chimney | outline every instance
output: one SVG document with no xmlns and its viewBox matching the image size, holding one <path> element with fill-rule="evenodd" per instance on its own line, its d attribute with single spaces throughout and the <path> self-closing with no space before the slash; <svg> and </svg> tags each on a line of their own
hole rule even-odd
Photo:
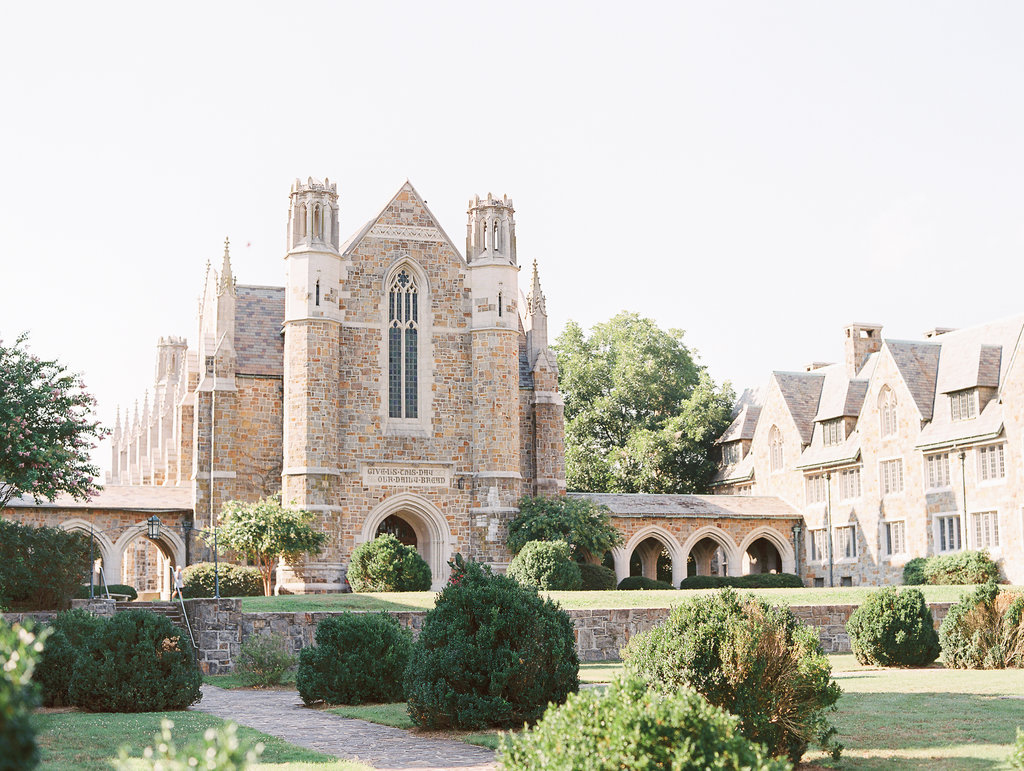
<svg viewBox="0 0 1024 771">
<path fill-rule="evenodd" d="M 882 326 L 877 324 L 859 323 L 853 323 L 844 328 L 844 359 L 848 377 L 855 378 L 857 374 L 870 354 L 878 352 L 882 344 Z"/>
</svg>

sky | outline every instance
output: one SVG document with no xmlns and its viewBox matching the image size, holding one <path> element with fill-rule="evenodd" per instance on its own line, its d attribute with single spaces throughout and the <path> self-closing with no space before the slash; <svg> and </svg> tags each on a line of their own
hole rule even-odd
<svg viewBox="0 0 1024 771">
<path fill-rule="evenodd" d="M 914 339 L 935 326 L 964 327 L 1024 312 L 1024 5 L 1010 2 L 622 2 L 415 2 L 7 3 L 0 28 L 0 341 L 28 331 L 32 351 L 81 372 L 105 424 L 152 385 L 156 340 L 168 334 L 196 338 L 196 304 L 207 261 L 217 267 L 228 236 L 238 283 L 283 285 L 288 188 L 296 177 L 328 177 L 338 184 L 341 230 L 346 237 L 378 212 L 409 178 L 456 243 L 461 246 L 468 198 L 489 192 L 514 198 L 522 286 L 538 261 L 553 339 L 570 318 L 588 328 L 628 309 L 680 330 L 717 381 L 730 381 L 737 390 L 765 384 L 771 371 L 842 359 L 842 326 L 854 321 L 880 323 L 887 338 Z"/>
</svg>

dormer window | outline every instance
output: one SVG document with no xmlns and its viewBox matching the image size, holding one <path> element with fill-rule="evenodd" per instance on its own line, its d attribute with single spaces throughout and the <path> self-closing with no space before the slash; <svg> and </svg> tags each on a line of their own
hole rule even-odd
<svg viewBox="0 0 1024 771">
<path fill-rule="evenodd" d="M 837 418 L 821 422 L 824 442 L 825 446 L 833 446 L 841 444 L 845 439 L 845 427 L 843 418 Z"/>
<path fill-rule="evenodd" d="M 721 449 L 722 453 L 722 462 L 724 466 L 730 466 L 740 461 L 740 447 L 738 442 L 731 442 L 722 445 Z"/>
<path fill-rule="evenodd" d="M 964 389 L 966 390 L 957 391 L 950 394 L 951 415 L 953 421 L 961 421 L 975 418 L 977 415 L 977 408 L 978 402 L 976 389 Z"/>
</svg>

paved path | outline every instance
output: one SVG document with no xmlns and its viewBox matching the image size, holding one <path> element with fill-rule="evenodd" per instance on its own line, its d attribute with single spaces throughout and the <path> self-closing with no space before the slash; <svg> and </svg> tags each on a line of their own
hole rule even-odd
<svg viewBox="0 0 1024 771">
<path fill-rule="evenodd" d="M 209 713 L 281 738 L 294 744 L 344 759 L 356 760 L 379 769 L 400 769 L 480 771 L 495 769 L 494 753 L 489 749 L 453 740 L 417 737 L 405 730 L 354 719 L 345 718 L 326 712 L 304 707 L 296 691 L 227 690 L 208 685 L 202 685 L 203 699 L 193 709 Z"/>
</svg>

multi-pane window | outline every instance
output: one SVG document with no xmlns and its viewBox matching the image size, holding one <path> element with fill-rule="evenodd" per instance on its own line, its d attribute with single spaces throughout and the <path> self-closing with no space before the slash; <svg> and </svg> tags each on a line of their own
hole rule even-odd
<svg viewBox="0 0 1024 771">
<path fill-rule="evenodd" d="M 388 362 L 389 366 L 389 417 L 394 418 L 418 418 L 418 291 L 414 277 L 407 270 L 401 270 L 396 275 L 389 290 Z"/>
<path fill-rule="evenodd" d="M 890 388 L 884 387 L 879 396 L 880 430 L 883 437 L 895 435 L 897 428 L 897 407 L 895 394 Z"/>
<path fill-rule="evenodd" d="M 805 477 L 806 491 L 805 496 L 807 505 L 824 502 L 827 496 L 828 482 L 824 474 L 820 474 Z"/>
<path fill-rule="evenodd" d="M 822 422 L 822 428 L 824 443 L 827 446 L 832 446 L 840 444 L 845 440 L 845 428 L 843 418 L 828 420 Z"/>
<path fill-rule="evenodd" d="M 732 442 L 721 445 L 722 455 L 722 459 L 723 465 L 727 466 L 737 463 L 740 459 L 740 446 L 738 442 Z"/>
<path fill-rule="evenodd" d="M 777 426 L 773 426 L 769 434 L 769 450 L 770 470 L 773 472 L 782 470 L 783 466 L 783 442 L 781 432 Z"/>
<path fill-rule="evenodd" d="M 958 391 L 950 394 L 951 413 L 953 422 L 975 418 L 977 414 L 977 392 L 974 388 Z"/>
<path fill-rule="evenodd" d="M 835 527 L 836 558 L 857 558 L 857 552 L 856 531 L 854 525 Z"/>
<path fill-rule="evenodd" d="M 974 529 L 974 538 L 975 542 L 974 546 L 978 548 L 984 548 L 997 547 L 999 543 L 998 515 L 996 511 L 986 511 L 972 514 Z"/>
<path fill-rule="evenodd" d="M 860 468 L 845 469 L 838 472 L 840 497 L 841 501 L 853 500 L 859 498 L 861 494 L 861 481 Z"/>
<path fill-rule="evenodd" d="M 940 453 L 926 456 L 925 458 L 928 488 L 932 489 L 950 487 L 949 453 Z"/>
<path fill-rule="evenodd" d="M 887 553 L 891 555 L 906 553 L 905 521 L 897 522 L 886 522 L 884 526 L 885 530 L 886 545 Z"/>
<path fill-rule="evenodd" d="M 809 539 L 810 557 L 811 561 L 824 561 L 827 557 L 827 531 L 823 529 L 809 531 Z"/>
<path fill-rule="evenodd" d="M 979 477 L 981 481 L 1005 478 L 1004 445 L 1001 444 L 980 447 L 977 449 L 978 459 Z"/>
<path fill-rule="evenodd" d="M 879 462 L 880 479 L 883 495 L 902 492 L 904 488 L 904 481 L 902 463 L 902 459 L 894 459 Z"/>
<path fill-rule="evenodd" d="M 937 517 L 938 531 L 938 550 L 941 552 L 961 550 L 960 514 L 954 514 Z"/>
</svg>

